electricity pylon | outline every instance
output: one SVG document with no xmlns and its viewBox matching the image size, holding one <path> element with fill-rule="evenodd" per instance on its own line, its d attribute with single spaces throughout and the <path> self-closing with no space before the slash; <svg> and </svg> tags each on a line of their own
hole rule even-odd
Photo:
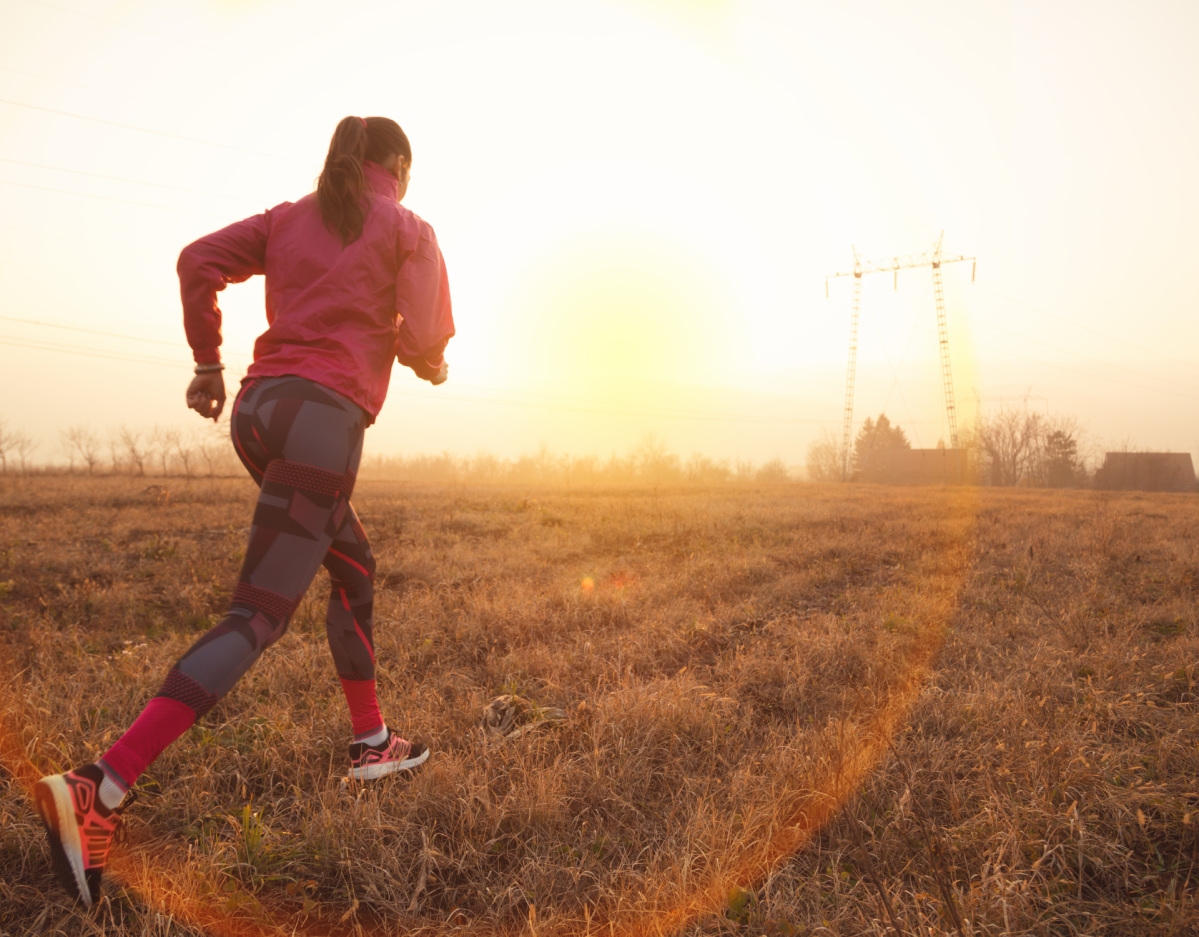
<svg viewBox="0 0 1199 937">
<path fill-rule="evenodd" d="M 921 254 L 893 257 L 888 260 L 866 261 L 861 259 L 854 248 L 854 269 L 849 272 L 839 272 L 826 277 L 826 299 L 829 295 L 828 281 L 832 278 L 854 276 L 853 302 L 843 429 L 842 464 L 842 479 L 848 479 L 849 443 L 852 424 L 854 391 L 856 376 L 857 335 L 860 309 L 861 279 L 865 274 L 889 271 L 894 273 L 894 288 L 897 289 L 899 269 L 930 266 L 932 270 L 937 314 L 944 396 L 952 449 L 958 447 L 955 398 L 952 378 L 941 270 L 941 264 L 970 260 L 972 264 L 972 283 L 976 272 L 976 258 L 959 255 L 946 255 L 942 253 L 943 232 L 931 250 Z"/>
</svg>

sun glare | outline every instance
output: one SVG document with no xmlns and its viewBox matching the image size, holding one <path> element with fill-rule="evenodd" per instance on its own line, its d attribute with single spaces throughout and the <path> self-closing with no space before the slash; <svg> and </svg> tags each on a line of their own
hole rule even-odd
<svg viewBox="0 0 1199 937">
<path fill-rule="evenodd" d="M 555 380 L 604 386 L 632 378 L 702 384 L 718 366 L 720 353 L 735 354 L 740 338 L 728 323 L 732 306 L 718 272 L 671 241 L 669 233 L 633 235 L 598 231 L 560 246 L 529 266 L 513 294 L 504 320 L 514 347 L 513 363 Z"/>
</svg>

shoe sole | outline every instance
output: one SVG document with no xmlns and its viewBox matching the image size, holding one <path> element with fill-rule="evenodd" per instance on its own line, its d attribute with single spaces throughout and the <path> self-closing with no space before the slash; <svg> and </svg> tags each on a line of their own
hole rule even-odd
<svg viewBox="0 0 1199 937">
<path fill-rule="evenodd" d="M 67 891 L 88 908 L 92 907 L 91 895 L 87 884 L 79 828 L 75 821 L 70 792 L 61 774 L 42 778 L 35 786 L 35 804 L 46 830 L 47 836 L 56 873 Z"/>
<path fill-rule="evenodd" d="M 427 748 L 420 755 L 402 761 L 382 762 L 350 769 L 349 777 L 355 780 L 371 780 L 417 767 L 427 761 L 431 750 Z"/>
</svg>

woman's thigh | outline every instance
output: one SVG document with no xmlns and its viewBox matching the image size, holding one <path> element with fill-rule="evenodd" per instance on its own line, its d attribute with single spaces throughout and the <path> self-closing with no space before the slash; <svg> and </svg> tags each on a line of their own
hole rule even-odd
<svg viewBox="0 0 1199 937">
<path fill-rule="evenodd" d="M 346 522 L 360 456 L 367 417 L 362 409 L 329 389 L 301 378 L 272 378 L 257 382 L 239 397 L 234 413 L 234 434 L 242 456 L 261 487 L 242 572 L 233 601 L 294 608 L 317 572 L 334 537 Z"/>
<path fill-rule="evenodd" d="M 279 378 L 249 383 L 238 396 L 233 413 L 235 445 L 260 489 L 243 566 L 226 618 L 202 637 L 179 659 L 159 694 L 181 700 L 201 715 L 225 694 L 266 648 L 283 634 L 292 614 L 319 569 L 333 539 L 351 516 L 349 502 L 360 457 L 366 418 L 362 410 L 341 396 L 301 378 Z"/>
</svg>

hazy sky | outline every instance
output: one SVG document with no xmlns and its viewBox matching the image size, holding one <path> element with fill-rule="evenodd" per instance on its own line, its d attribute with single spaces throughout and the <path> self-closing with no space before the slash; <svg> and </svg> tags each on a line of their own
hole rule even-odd
<svg viewBox="0 0 1199 937">
<path fill-rule="evenodd" d="M 182 403 L 190 372 L 173 265 L 181 247 L 199 235 L 312 189 L 335 123 L 347 114 L 392 116 L 406 128 L 416 155 L 407 204 L 435 227 L 449 266 L 459 335 L 449 345 L 450 383 L 433 389 L 400 367 L 367 451 L 526 452 L 542 443 L 578 453 L 622 450 L 653 429 L 678 451 L 798 462 L 822 425 L 839 428 L 845 382 L 851 281 L 834 280 L 826 300 L 824 275 L 852 267 L 852 244 L 868 259 L 924 251 L 945 230 L 945 251 L 978 256 L 976 283 L 969 262 L 945 267 L 955 385 L 961 419 L 1031 389 L 1032 405 L 1081 417 L 1098 441 L 1199 452 L 1199 347 L 1195 156 L 1199 138 L 1199 5 L 1192 3 L 730 2 L 691 0 L 361 2 L 342 6 L 299 0 L 177 2 L 0 0 L 0 418 L 42 440 L 41 458 L 56 458 L 60 428 L 202 424 Z M 926 447 L 944 434 L 931 277 L 927 268 L 865 282 L 855 417 L 886 413 Z M 264 323 L 260 280 L 222 294 L 231 390 Z"/>
</svg>

